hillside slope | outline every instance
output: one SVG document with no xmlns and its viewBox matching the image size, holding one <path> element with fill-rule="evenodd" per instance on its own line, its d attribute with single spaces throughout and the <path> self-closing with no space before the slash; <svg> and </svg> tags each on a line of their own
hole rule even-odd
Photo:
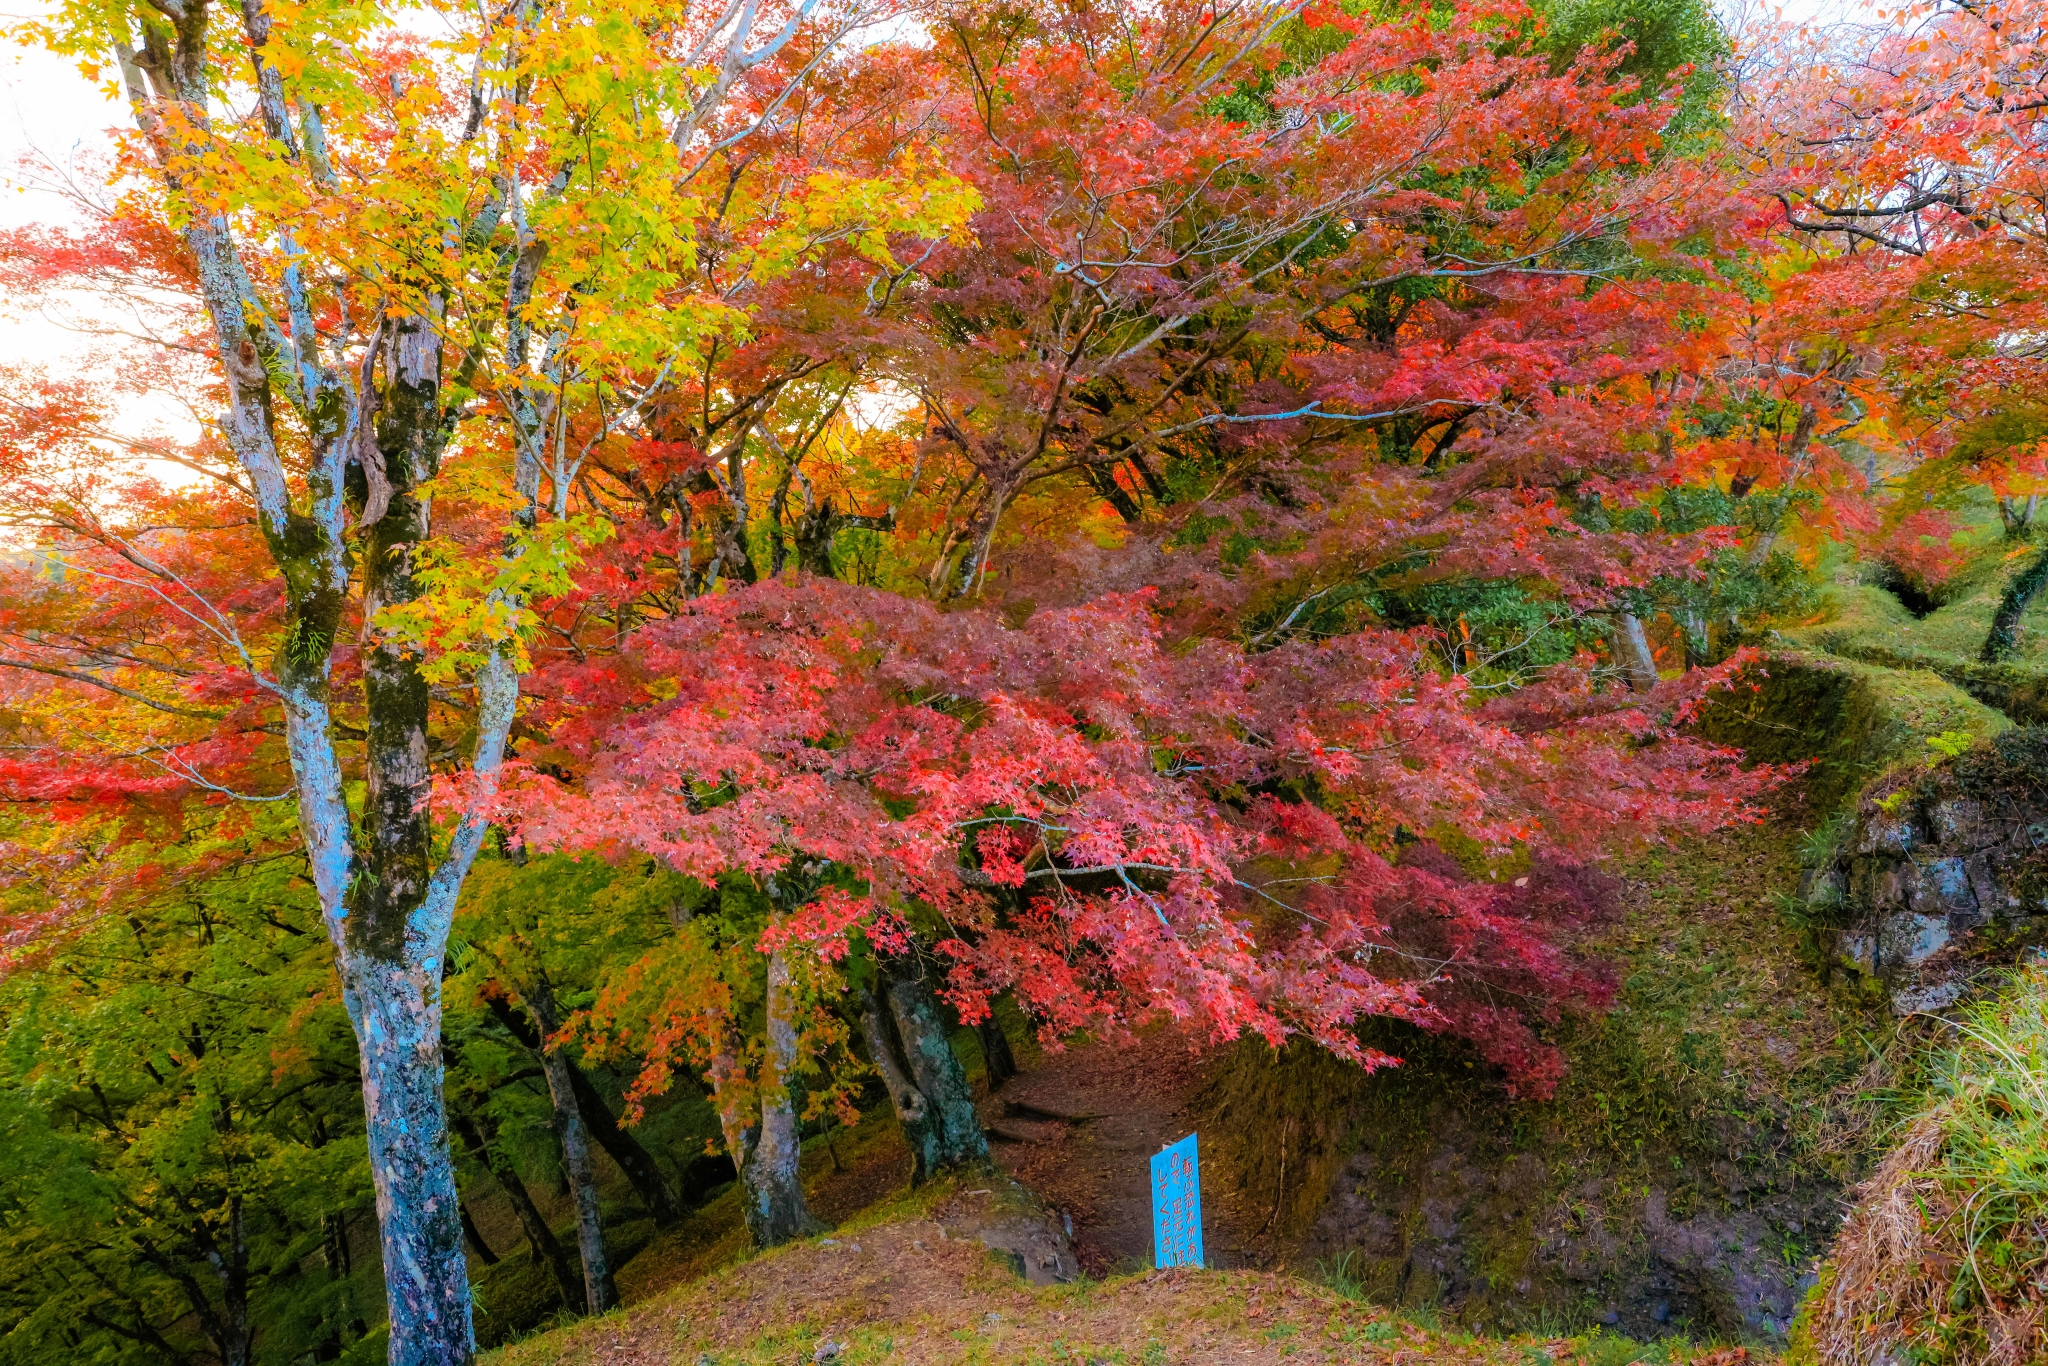
<svg viewBox="0 0 2048 1366">
<path fill-rule="evenodd" d="M 1028 1366 L 1145 1366 L 1335 1362 L 1419 1366 L 1617 1366 L 1637 1362 L 1727 1366 L 1751 1359 L 1744 1349 L 1702 1349 L 1676 1343 L 1649 1350 L 1611 1337 L 1482 1339 L 1429 1327 L 1288 1275 L 1250 1271 L 1141 1273 L 1043 1288 L 1032 1288 L 973 1239 L 949 1236 L 946 1227 L 989 1192 L 951 1191 L 920 1210 L 898 1204 L 887 1219 L 844 1227 L 834 1235 L 757 1257 L 628 1309 L 562 1329 L 485 1357 L 490 1366 L 761 1366 L 832 1362 L 844 1366 L 973 1366 L 980 1362 Z"/>
</svg>

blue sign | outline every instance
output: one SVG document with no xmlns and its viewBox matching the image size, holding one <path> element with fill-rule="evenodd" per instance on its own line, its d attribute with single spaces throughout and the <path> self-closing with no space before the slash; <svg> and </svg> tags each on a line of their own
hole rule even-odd
<svg viewBox="0 0 2048 1366">
<path fill-rule="evenodd" d="M 1155 1233 L 1155 1265 L 1160 1268 L 1204 1265 L 1197 1136 L 1192 1134 L 1151 1157 L 1151 1172 Z"/>
</svg>

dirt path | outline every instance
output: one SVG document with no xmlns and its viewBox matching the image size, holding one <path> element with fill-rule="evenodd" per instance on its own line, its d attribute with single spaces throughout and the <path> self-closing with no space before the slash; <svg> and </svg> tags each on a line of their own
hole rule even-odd
<svg viewBox="0 0 2048 1366">
<path fill-rule="evenodd" d="M 1197 1056 L 1180 1034 L 1161 1030 L 1124 1045 L 1092 1044 L 1051 1055 L 982 1102 L 981 1113 L 998 1163 L 1072 1223 L 1074 1245 L 1084 1268 L 1095 1275 L 1151 1267 L 1154 1248 L 1148 1162 L 1154 1153 L 1198 1127 L 1191 1103 L 1203 1085 L 1211 1059 Z M 1211 1267 L 1265 1265 L 1269 1258 L 1250 1252 L 1233 1193 L 1213 1150 L 1204 1149 L 1204 1248 Z"/>
</svg>

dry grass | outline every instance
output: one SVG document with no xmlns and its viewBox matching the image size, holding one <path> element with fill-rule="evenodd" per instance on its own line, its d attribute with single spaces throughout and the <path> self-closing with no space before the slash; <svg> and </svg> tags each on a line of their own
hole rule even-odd
<svg viewBox="0 0 2048 1366">
<path fill-rule="evenodd" d="M 1933 1261 L 1928 1215 L 1939 1208 L 1938 1182 L 1924 1173 L 1943 1146 L 1942 1116 L 1937 1112 L 1921 1116 L 1859 1193 L 1856 1208 L 1835 1243 L 1824 1290 L 1806 1319 L 1802 1342 L 1817 1361 L 1834 1366 L 1889 1366 L 1908 1332 L 1907 1323 L 1938 1315 L 1948 1293 L 1948 1276 L 1938 1276 Z"/>
<path fill-rule="evenodd" d="M 1836 1242 L 1823 1285 L 1795 1340 L 1794 1359 L 1826 1366 L 2023 1366 L 2048 1360 L 2048 969 L 2036 964 L 2019 972 L 2003 995 L 1974 1012 L 1961 1027 L 1957 1045 L 1936 1067 L 1930 1103 L 1904 1130 L 1894 1149 L 1859 1192 L 1854 1210 Z"/>
</svg>

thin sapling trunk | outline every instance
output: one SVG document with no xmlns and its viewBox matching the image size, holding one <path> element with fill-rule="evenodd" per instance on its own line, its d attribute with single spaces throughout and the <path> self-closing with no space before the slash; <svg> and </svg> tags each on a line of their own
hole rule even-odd
<svg viewBox="0 0 2048 1366">
<path fill-rule="evenodd" d="M 472 1119 L 458 1115 L 453 1122 L 472 1155 L 483 1163 L 506 1194 L 528 1243 L 529 1255 L 548 1265 L 559 1290 L 564 1306 L 574 1313 L 586 1312 L 583 1282 L 574 1272 L 567 1255 L 539 1210 L 529 1191 L 508 1158 L 489 1147 Z"/>
<path fill-rule="evenodd" d="M 572 1064 L 559 1048 L 546 1047 L 546 1037 L 560 1028 L 551 988 L 543 978 L 530 991 L 526 1000 L 544 1034 L 540 1055 L 553 1106 L 553 1122 L 563 1156 L 563 1167 L 574 1200 L 578 1244 L 583 1270 L 584 1296 L 589 1313 L 605 1313 L 618 1304 L 602 1227 L 601 1212 L 590 1139 L 570 1071 Z"/>
</svg>

